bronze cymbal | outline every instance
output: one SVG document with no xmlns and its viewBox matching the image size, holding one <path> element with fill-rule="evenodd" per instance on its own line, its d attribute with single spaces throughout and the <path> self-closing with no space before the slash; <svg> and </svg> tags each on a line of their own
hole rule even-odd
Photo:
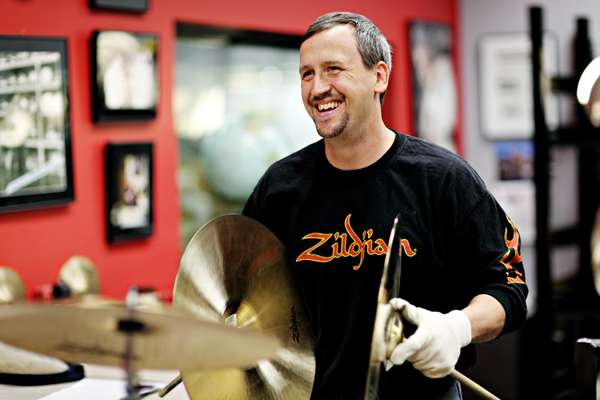
<svg viewBox="0 0 600 400">
<path fill-rule="evenodd" d="M 25 300 L 25 289 L 22 281 L 19 275 L 12 269 L 4 267 L 0 267 L 0 305 L 13 303 L 19 301 Z"/>
<path fill-rule="evenodd" d="M 133 333 L 133 352 L 132 363 L 135 368 L 160 369 L 192 369 L 251 366 L 259 359 L 274 356 L 281 345 L 277 339 L 254 330 L 233 328 L 173 309 L 155 310 L 136 309 L 133 320 L 144 328 Z M 17 304 L 0 307 L 0 340 L 16 347 L 73 362 L 119 366 L 123 364 L 126 336 L 118 327 L 120 322 L 129 320 L 127 308 L 123 305 L 102 305 L 98 303 L 91 306 L 72 303 L 68 304 Z"/>
<path fill-rule="evenodd" d="M 98 294 L 100 291 L 100 287 L 95 265 L 89 258 L 80 255 L 76 255 L 69 258 L 63 265 L 59 273 L 59 281 L 67 285 L 70 291 L 72 296 L 78 296 L 88 294 Z"/>
<path fill-rule="evenodd" d="M 197 371 L 183 371 L 181 375 L 187 391 L 192 400 L 207 399 L 229 399 L 233 400 L 254 399 L 309 399 L 312 388 L 315 367 L 312 336 L 307 319 L 293 283 L 290 269 L 286 261 L 284 248 L 280 241 L 263 225 L 247 217 L 239 215 L 226 215 L 213 220 L 198 230 L 189 242 L 182 256 L 174 288 L 174 304 L 181 306 L 202 317 L 209 318 L 222 324 L 248 328 L 273 335 L 279 339 L 283 347 L 275 357 L 257 362 L 250 368 L 237 368 Z"/>
</svg>

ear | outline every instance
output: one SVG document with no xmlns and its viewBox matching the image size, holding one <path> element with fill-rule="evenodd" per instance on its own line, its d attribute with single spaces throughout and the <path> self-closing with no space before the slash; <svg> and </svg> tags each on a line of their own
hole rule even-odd
<svg viewBox="0 0 600 400">
<path fill-rule="evenodd" d="M 374 89 L 376 93 L 380 94 L 386 91 L 388 86 L 389 78 L 389 69 L 386 63 L 380 61 L 373 67 L 374 69 L 376 79 Z"/>
</svg>

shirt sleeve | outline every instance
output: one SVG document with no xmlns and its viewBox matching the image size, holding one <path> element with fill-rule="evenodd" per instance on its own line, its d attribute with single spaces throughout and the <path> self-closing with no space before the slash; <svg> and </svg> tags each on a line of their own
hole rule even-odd
<svg viewBox="0 0 600 400">
<path fill-rule="evenodd" d="M 514 331 L 525 322 L 527 315 L 526 297 L 528 293 L 521 253 L 521 238 L 517 227 L 488 190 L 479 176 L 469 166 L 458 170 L 452 178 L 447 197 L 450 216 L 449 223 L 454 236 L 452 242 L 460 252 L 454 254 L 462 270 L 465 284 L 471 298 L 478 294 L 488 294 L 498 300 L 505 310 L 506 318 L 503 332 Z"/>
</svg>

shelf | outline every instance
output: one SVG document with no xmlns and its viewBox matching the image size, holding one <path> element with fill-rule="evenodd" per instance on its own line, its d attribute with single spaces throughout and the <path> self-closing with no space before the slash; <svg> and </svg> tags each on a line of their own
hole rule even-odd
<svg viewBox="0 0 600 400">
<path fill-rule="evenodd" d="M 42 91 L 55 91 L 61 89 L 61 80 L 56 80 L 51 82 L 43 84 L 38 84 L 34 83 L 30 84 L 26 84 L 18 86 L 13 86 L 5 88 L 0 88 L 0 95 L 10 95 L 24 93 L 28 93 Z"/>
<path fill-rule="evenodd" d="M 596 146 L 600 146 L 600 128 L 596 128 L 588 126 L 582 127 L 563 127 L 548 132 L 548 136 L 550 144 L 555 145 L 573 145 L 579 147 Z"/>
<path fill-rule="evenodd" d="M 578 244 L 580 238 L 581 228 L 578 226 L 574 226 L 566 228 L 560 229 L 551 232 L 550 235 L 551 243 L 555 246 L 565 246 L 569 245 Z"/>
<path fill-rule="evenodd" d="M 0 65 L 0 71 L 7 71 L 15 69 L 30 67 L 40 64 L 44 64 L 53 63 L 60 61 L 60 53 L 56 52 L 43 52 L 41 53 L 35 54 L 31 57 L 24 59 L 17 60 L 5 62 Z"/>
</svg>

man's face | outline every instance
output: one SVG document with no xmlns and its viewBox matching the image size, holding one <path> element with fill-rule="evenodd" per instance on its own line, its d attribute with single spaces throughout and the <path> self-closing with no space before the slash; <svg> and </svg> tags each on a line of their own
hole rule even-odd
<svg viewBox="0 0 600 400">
<path fill-rule="evenodd" d="M 304 42 L 300 48 L 300 69 L 302 96 L 305 108 L 312 119 L 320 136 L 327 139 L 336 137 L 345 132 L 356 130 L 361 131 L 376 114 L 372 112 L 378 103 L 378 94 L 374 91 L 377 75 L 374 68 L 369 69 L 365 67 L 359 53 L 354 35 L 354 28 L 350 25 L 338 25 L 316 34 Z"/>
</svg>

